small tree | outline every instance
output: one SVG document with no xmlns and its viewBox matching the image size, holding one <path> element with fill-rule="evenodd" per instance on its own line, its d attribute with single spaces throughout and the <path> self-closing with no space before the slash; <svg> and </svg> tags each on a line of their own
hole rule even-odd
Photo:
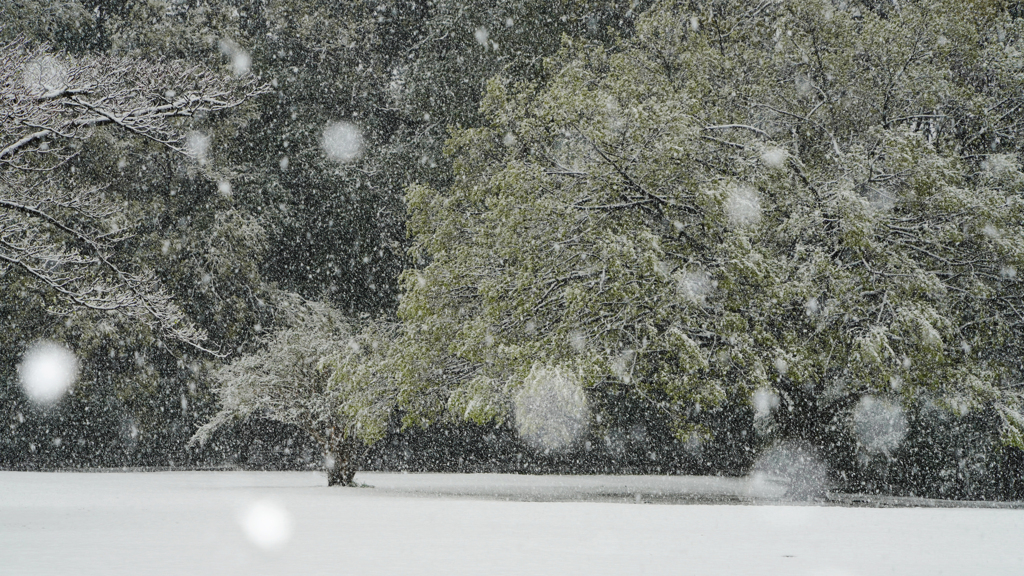
<svg viewBox="0 0 1024 576">
<path fill-rule="evenodd" d="M 133 223 L 126 220 L 124 207 L 98 188 L 81 185 L 70 163 L 90 136 L 101 127 L 111 127 L 125 136 L 142 138 L 184 153 L 198 154 L 203 142 L 187 135 L 181 120 L 200 114 L 232 108 L 264 91 L 253 79 L 240 80 L 199 67 L 173 62 L 94 56 L 78 58 L 48 52 L 47 46 L 33 47 L 21 38 L 0 47 L 0 274 L 29 278 L 36 285 L 56 295 L 65 308 L 116 311 L 145 323 L 176 340 L 201 348 L 206 334 L 189 323 L 150 270 L 140 267 L 122 246 L 132 237 Z"/>
<path fill-rule="evenodd" d="M 377 359 L 381 358 L 389 338 L 389 329 L 369 324 L 358 334 L 352 322 L 331 307 L 316 303 L 299 303 L 286 310 L 288 327 L 264 338 L 260 351 L 239 358 L 219 371 L 215 376 L 221 385 L 217 390 L 223 408 L 212 420 L 197 431 L 192 440 L 192 444 L 205 442 L 213 432 L 227 424 L 253 416 L 262 417 L 297 426 L 322 445 L 328 485 L 350 485 L 369 444 L 383 436 L 393 403 L 394 389 L 377 368 Z"/>
</svg>

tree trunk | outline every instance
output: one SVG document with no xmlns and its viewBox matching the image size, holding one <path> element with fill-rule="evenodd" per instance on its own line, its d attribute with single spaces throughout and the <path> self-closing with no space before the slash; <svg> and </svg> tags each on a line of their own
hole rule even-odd
<svg viewBox="0 0 1024 576">
<path fill-rule="evenodd" d="M 325 447 L 324 464 L 327 475 L 328 486 L 352 486 L 354 477 L 364 451 L 361 442 L 350 440 L 328 443 Z"/>
</svg>

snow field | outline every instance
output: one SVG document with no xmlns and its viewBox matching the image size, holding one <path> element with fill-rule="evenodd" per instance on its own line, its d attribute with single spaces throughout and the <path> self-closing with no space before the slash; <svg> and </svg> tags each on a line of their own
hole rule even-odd
<svg viewBox="0 0 1024 576">
<path fill-rule="evenodd" d="M 715 505 L 640 505 L 620 503 L 484 500 L 490 484 L 492 497 L 538 496 L 574 486 L 574 477 L 358 474 L 357 481 L 383 488 L 327 488 L 320 472 L 30 473 L 0 471 L 0 574 L 75 574 L 301 574 L 511 574 L 674 574 L 729 575 L 1024 574 L 1024 511 L 1003 509 L 887 508 Z M 582 477 L 578 483 L 583 493 L 616 493 L 624 483 L 614 477 Z M 678 486 L 713 493 L 742 488 L 742 484 L 690 478 Z M 666 489 L 672 484 L 665 476 L 637 479 L 649 489 Z M 437 492 L 471 494 L 477 498 L 438 496 Z"/>
</svg>

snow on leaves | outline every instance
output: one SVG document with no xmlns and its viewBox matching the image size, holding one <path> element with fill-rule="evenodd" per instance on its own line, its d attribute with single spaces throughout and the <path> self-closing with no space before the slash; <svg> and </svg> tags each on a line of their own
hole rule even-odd
<svg viewBox="0 0 1024 576">
<path fill-rule="evenodd" d="M 550 362 L 578 367 L 584 390 L 612 380 L 647 399 L 652 390 L 672 400 L 653 404 L 681 418 L 690 406 L 772 386 L 790 408 L 825 397 L 839 403 L 871 391 L 883 402 L 909 403 L 932 397 L 966 398 L 969 407 L 996 400 L 1020 410 L 1020 392 L 999 382 L 1019 380 L 1024 297 L 1015 271 L 1024 263 L 1024 210 L 1019 198 L 1024 186 L 1013 145 L 1022 127 L 1006 115 L 1024 80 L 1007 60 L 986 58 L 1021 39 L 1019 29 L 1000 40 L 977 30 L 996 24 L 966 16 L 964 6 L 945 2 L 941 14 L 916 5 L 883 19 L 872 13 L 855 16 L 829 5 L 830 18 L 815 0 L 795 0 L 764 7 L 755 19 L 741 3 L 726 3 L 716 17 L 691 28 L 691 16 L 669 3 L 657 4 L 638 22 L 636 40 L 625 40 L 613 50 L 570 46 L 548 63 L 551 74 L 543 85 L 524 89 L 498 78 L 491 81 L 483 107 L 491 124 L 455 133 L 448 146 L 455 160 L 455 183 L 443 193 L 417 186 L 407 196 L 415 251 L 424 262 L 402 303 L 402 318 L 443 334 L 444 355 L 514 390 L 539 353 Z M 970 73 L 983 63 L 1000 84 L 978 81 Z M 1004 416 L 1004 439 L 1021 437 L 1013 416 Z M 631 350 L 629 378 L 622 378 L 622 350 Z M 775 418 L 804 418 L 792 409 L 772 411 Z"/>
</svg>

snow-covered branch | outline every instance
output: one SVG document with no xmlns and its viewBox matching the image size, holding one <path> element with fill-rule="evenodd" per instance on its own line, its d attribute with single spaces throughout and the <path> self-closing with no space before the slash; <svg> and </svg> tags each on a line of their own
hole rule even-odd
<svg viewBox="0 0 1024 576">
<path fill-rule="evenodd" d="M 66 188 L 59 171 L 77 152 L 91 131 L 108 125 L 126 135 L 144 138 L 183 152 L 185 135 L 176 119 L 232 108 L 266 91 L 255 79 L 240 80 L 176 61 L 150 61 L 102 56 L 74 58 L 19 39 L 0 47 L 0 268 L 0 275 L 14 270 L 31 278 L 37 285 L 54 292 L 67 307 L 118 311 L 139 320 L 166 336 L 203 350 L 204 333 L 189 323 L 151 271 L 139 268 L 128 255 L 119 253 L 119 246 L 131 236 L 129 223 L 118 217 L 123 210 L 95 187 Z"/>
</svg>

